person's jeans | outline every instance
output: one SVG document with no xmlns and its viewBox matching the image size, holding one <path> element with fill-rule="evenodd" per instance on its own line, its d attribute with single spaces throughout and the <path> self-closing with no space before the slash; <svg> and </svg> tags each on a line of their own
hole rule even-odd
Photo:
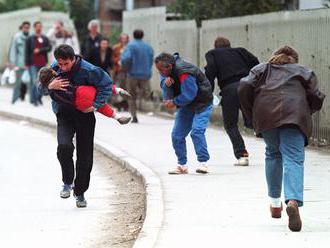
<svg viewBox="0 0 330 248">
<path fill-rule="evenodd" d="M 13 104 L 19 99 L 21 95 L 21 91 L 22 85 L 23 84 L 21 78 L 24 71 L 24 69 L 21 69 L 21 68 L 16 71 L 16 80 L 15 85 L 13 91 L 12 100 L 12 104 Z"/>
<path fill-rule="evenodd" d="M 39 70 L 43 67 L 39 66 L 29 66 L 28 71 L 29 69 L 30 77 L 29 91 L 30 99 L 30 103 L 36 105 L 39 103 L 41 104 L 42 103 L 41 98 L 42 98 L 42 94 L 38 91 L 37 84 L 37 79 Z"/>
<path fill-rule="evenodd" d="M 208 152 L 206 139 L 205 136 L 205 132 L 209 122 L 209 118 L 212 112 L 212 105 L 209 105 L 203 112 L 197 113 L 187 110 L 185 107 L 179 108 L 176 114 L 174 126 L 172 132 L 172 144 L 178 159 L 178 164 L 183 165 L 187 163 L 186 137 L 191 131 L 191 136 L 194 146 L 195 151 L 199 162 L 204 162 L 208 161 L 210 157 Z"/>
<path fill-rule="evenodd" d="M 95 126 L 95 118 L 94 113 L 83 113 L 77 110 L 74 110 L 63 113 L 57 113 L 57 140 L 58 138 L 57 156 L 61 166 L 62 172 L 62 180 L 64 184 L 72 184 L 74 182 L 74 191 L 75 195 L 81 195 L 88 189 L 90 180 L 90 174 L 92 169 L 93 163 L 94 134 Z M 76 146 L 77 150 L 76 171 L 76 176 L 74 180 L 74 171 L 73 153 L 74 149 L 73 140 L 74 134 L 76 134 Z"/>
<path fill-rule="evenodd" d="M 240 106 L 238 94 L 237 92 L 239 83 L 232 83 L 223 88 L 221 92 L 221 96 L 222 96 L 221 100 L 222 112 L 224 127 L 231 141 L 233 148 L 235 157 L 238 159 L 245 153 L 247 152 L 244 141 L 239 131 L 238 126 L 239 112 Z"/>
<path fill-rule="evenodd" d="M 150 81 L 148 80 L 131 78 L 127 78 L 127 89 L 129 93 L 130 93 L 132 97 L 128 100 L 129 105 L 129 109 L 132 117 L 136 117 L 137 109 L 137 105 L 136 101 L 140 98 L 139 97 L 143 98 L 148 101 L 150 101 L 151 95 Z"/>
<path fill-rule="evenodd" d="M 304 168 L 304 152 L 305 136 L 298 128 L 290 127 L 281 127 L 262 132 L 262 135 L 266 144 L 265 161 L 265 165 L 266 179 L 268 187 L 268 195 L 273 198 L 281 198 L 282 182 L 283 180 L 284 194 L 286 204 L 289 200 L 296 200 L 299 206 L 303 206 Z"/>
</svg>

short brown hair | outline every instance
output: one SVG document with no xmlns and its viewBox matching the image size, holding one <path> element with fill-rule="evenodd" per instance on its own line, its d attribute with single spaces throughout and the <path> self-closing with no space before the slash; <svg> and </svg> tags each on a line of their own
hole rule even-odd
<svg viewBox="0 0 330 248">
<path fill-rule="evenodd" d="M 52 80 L 56 77 L 56 72 L 52 69 L 48 67 L 42 67 L 39 72 L 38 79 L 39 77 L 39 81 L 42 86 L 47 87 Z"/>
<path fill-rule="evenodd" d="M 298 63 L 299 59 L 299 56 L 296 50 L 291 47 L 285 45 L 285 46 L 279 48 L 274 51 L 269 61 L 272 64 L 291 64 Z"/>
<path fill-rule="evenodd" d="M 214 47 L 217 48 L 222 48 L 231 47 L 230 41 L 227 38 L 219 36 L 219 37 L 216 38 L 214 42 Z"/>
</svg>

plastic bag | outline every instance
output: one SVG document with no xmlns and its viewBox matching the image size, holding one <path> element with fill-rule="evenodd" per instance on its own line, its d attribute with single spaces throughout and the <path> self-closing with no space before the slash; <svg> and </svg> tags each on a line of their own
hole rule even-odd
<svg viewBox="0 0 330 248">
<path fill-rule="evenodd" d="M 30 74 L 28 70 L 27 69 L 25 70 L 24 71 L 21 77 L 21 81 L 26 84 L 29 84 L 31 80 Z"/>
<path fill-rule="evenodd" d="M 13 69 L 11 69 L 9 73 L 8 83 L 11 84 L 15 84 L 16 82 L 16 71 Z"/>
<path fill-rule="evenodd" d="M 10 84 L 14 84 L 16 81 L 16 74 L 15 70 L 8 67 L 7 67 L 4 71 L 1 78 L 1 85 Z"/>
</svg>

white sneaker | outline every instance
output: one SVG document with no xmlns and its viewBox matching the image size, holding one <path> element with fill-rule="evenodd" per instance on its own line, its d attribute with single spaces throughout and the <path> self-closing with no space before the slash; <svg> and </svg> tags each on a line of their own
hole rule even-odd
<svg viewBox="0 0 330 248">
<path fill-rule="evenodd" d="M 236 164 L 234 165 L 239 166 L 248 166 L 249 164 L 249 158 L 247 157 L 242 157 L 238 159 Z"/>
<path fill-rule="evenodd" d="M 197 167 L 196 172 L 196 173 L 207 174 L 208 172 L 208 168 L 206 164 L 207 163 L 199 163 L 201 164 Z"/>
<path fill-rule="evenodd" d="M 189 167 L 185 166 L 178 165 L 175 169 L 168 171 L 168 174 L 172 175 L 187 174 L 188 174 L 188 168 Z"/>
</svg>

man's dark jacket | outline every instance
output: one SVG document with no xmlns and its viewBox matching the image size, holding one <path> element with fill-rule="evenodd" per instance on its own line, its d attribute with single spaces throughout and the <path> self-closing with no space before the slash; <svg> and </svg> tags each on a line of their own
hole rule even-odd
<svg viewBox="0 0 330 248">
<path fill-rule="evenodd" d="M 92 51 L 90 57 L 88 61 L 94 65 L 99 67 L 101 68 L 109 74 L 109 69 L 111 69 L 113 64 L 112 61 L 112 49 L 109 47 L 106 51 L 105 58 L 103 62 L 101 58 L 101 53 L 100 48 L 97 48 Z"/>
<path fill-rule="evenodd" d="M 246 77 L 249 73 L 250 69 L 259 64 L 258 59 L 244 48 L 217 48 L 211 50 L 207 52 L 205 56 L 207 64 L 205 68 L 205 73 L 211 84 L 214 90 L 214 81 L 217 77 L 218 84 L 221 90 L 231 83 L 239 82 L 241 78 Z"/>
<path fill-rule="evenodd" d="M 88 34 L 88 35 L 84 41 L 82 46 L 81 49 L 81 53 L 83 57 L 86 61 L 90 62 L 90 60 L 91 54 L 94 49 L 99 48 L 102 37 L 102 35 L 98 33 L 94 39 Z"/>
<path fill-rule="evenodd" d="M 29 36 L 26 41 L 25 54 L 25 63 L 28 67 L 29 66 L 33 65 L 33 59 L 35 46 L 35 41 L 36 35 L 34 34 L 30 36 Z M 43 47 L 41 48 L 39 48 L 41 54 L 46 57 L 46 61 L 48 64 L 48 52 L 50 52 L 52 48 L 51 44 L 50 44 L 49 40 L 45 35 L 41 35 L 41 37 L 43 40 Z"/>
</svg>

